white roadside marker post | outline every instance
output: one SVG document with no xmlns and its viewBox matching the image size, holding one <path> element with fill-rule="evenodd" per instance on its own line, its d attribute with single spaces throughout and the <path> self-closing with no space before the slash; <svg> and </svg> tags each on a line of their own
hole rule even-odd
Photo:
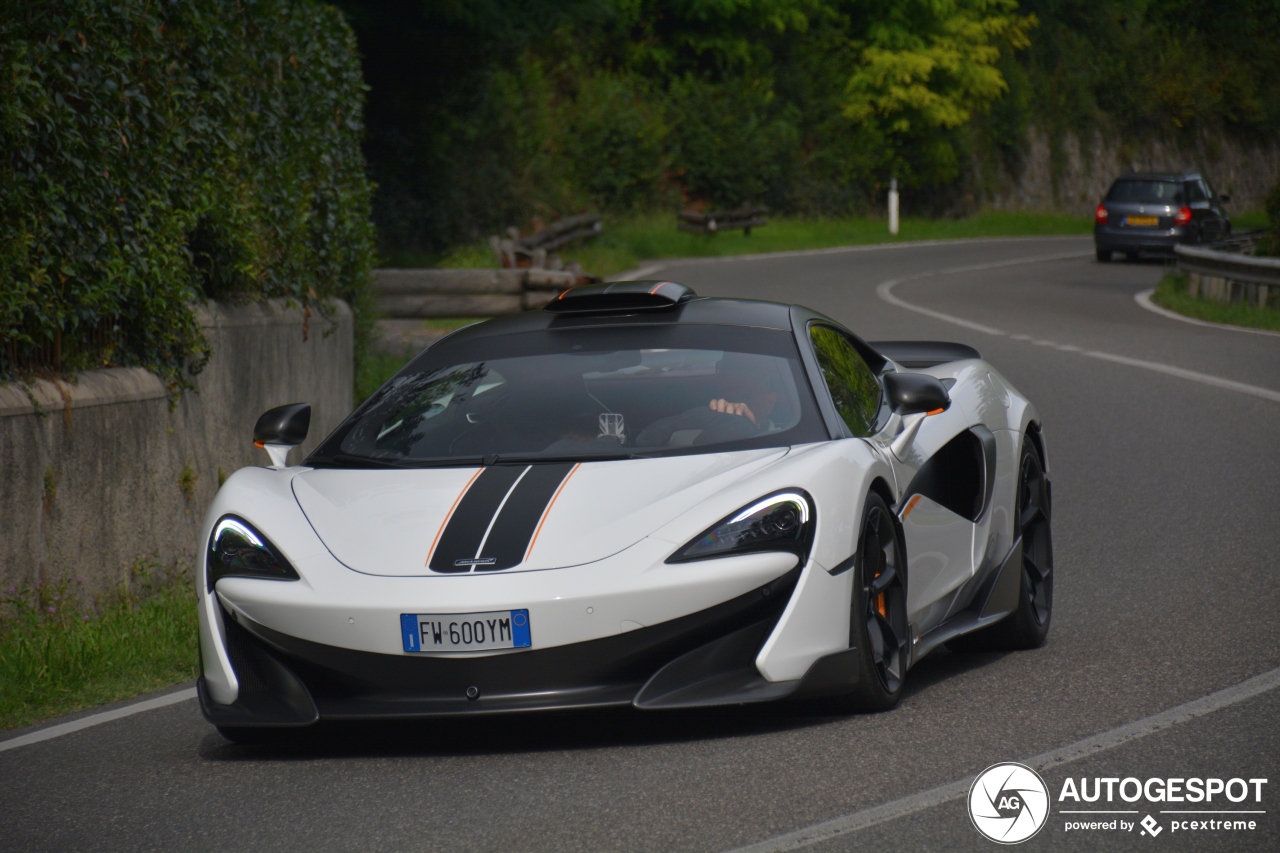
<svg viewBox="0 0 1280 853">
<path fill-rule="evenodd" d="M 889 234 L 896 235 L 899 233 L 899 196 L 896 178 L 892 178 L 888 195 Z"/>
</svg>

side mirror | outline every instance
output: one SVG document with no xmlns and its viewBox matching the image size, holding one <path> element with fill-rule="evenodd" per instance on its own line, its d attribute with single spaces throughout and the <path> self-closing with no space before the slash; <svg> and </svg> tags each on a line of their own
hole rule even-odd
<svg viewBox="0 0 1280 853">
<path fill-rule="evenodd" d="M 305 403 L 296 403 L 270 409 L 259 417 L 254 429 L 254 445 L 268 451 L 273 468 L 285 468 L 287 454 L 289 449 L 302 443 L 308 434 L 311 411 L 310 405 Z"/>
<path fill-rule="evenodd" d="M 949 394 L 941 381 L 930 375 L 918 373 L 886 373 L 884 377 L 884 387 L 892 410 L 902 416 L 918 413 L 934 413 L 945 411 L 951 404 Z"/>
<path fill-rule="evenodd" d="M 1231 199 L 1230 195 L 1225 195 L 1221 194 L 1217 196 L 1219 203 L 1229 203 Z"/>
</svg>

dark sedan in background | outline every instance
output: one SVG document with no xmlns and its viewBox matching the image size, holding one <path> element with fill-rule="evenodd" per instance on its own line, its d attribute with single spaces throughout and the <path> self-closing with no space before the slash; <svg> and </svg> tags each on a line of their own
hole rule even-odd
<svg viewBox="0 0 1280 853">
<path fill-rule="evenodd" d="M 1110 261 L 1114 252 L 1124 252 L 1131 261 L 1141 253 L 1171 254 L 1176 244 L 1214 241 L 1229 236 L 1232 225 L 1223 208 L 1229 197 L 1216 194 L 1204 176 L 1197 172 L 1177 173 L 1134 173 L 1117 178 L 1095 212 L 1095 244 L 1098 261 Z"/>
</svg>

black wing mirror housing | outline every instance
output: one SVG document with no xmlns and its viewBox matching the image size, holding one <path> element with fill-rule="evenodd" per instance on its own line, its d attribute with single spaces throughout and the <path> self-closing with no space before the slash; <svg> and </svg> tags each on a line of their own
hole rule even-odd
<svg viewBox="0 0 1280 853">
<path fill-rule="evenodd" d="M 255 446 L 266 449 L 271 459 L 273 468 L 285 468 L 285 459 L 289 449 L 302 443 L 307 438 L 311 415 L 311 406 L 306 403 L 295 403 L 273 408 L 262 414 L 255 425 L 253 438 Z"/>
<path fill-rule="evenodd" d="M 918 373 L 886 373 L 883 378 L 885 391 L 892 410 L 902 416 L 918 413 L 935 413 L 946 410 L 952 404 L 947 390 L 940 380 L 930 375 Z"/>
<path fill-rule="evenodd" d="M 1220 203 L 1229 203 L 1231 199 L 1231 195 L 1219 195 L 1217 198 Z"/>
</svg>

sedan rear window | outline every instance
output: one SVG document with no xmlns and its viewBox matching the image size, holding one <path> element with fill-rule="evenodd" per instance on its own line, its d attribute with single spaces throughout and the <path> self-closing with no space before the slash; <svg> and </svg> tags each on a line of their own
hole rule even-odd
<svg viewBox="0 0 1280 853">
<path fill-rule="evenodd" d="M 826 438 L 790 334 L 770 330 L 683 326 L 538 332 L 474 339 L 461 345 L 432 348 L 384 386 L 321 446 L 307 464 L 382 464 L 395 467 L 527 460 L 619 458 L 783 446 Z"/>
<path fill-rule="evenodd" d="M 1157 180 L 1133 180 L 1118 180 L 1112 187 L 1105 200 L 1109 202 L 1149 204 L 1180 205 L 1186 203 L 1182 184 L 1178 182 Z"/>
</svg>

